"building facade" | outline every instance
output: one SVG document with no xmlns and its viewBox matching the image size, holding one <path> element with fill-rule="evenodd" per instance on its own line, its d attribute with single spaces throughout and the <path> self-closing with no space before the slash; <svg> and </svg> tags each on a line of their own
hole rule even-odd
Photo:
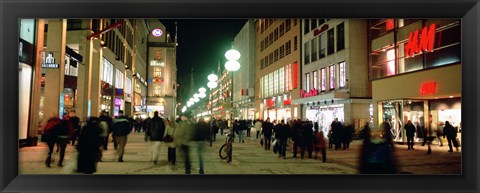
<svg viewBox="0 0 480 193">
<path fill-rule="evenodd" d="M 137 49 L 146 49 L 146 42 L 142 43 L 135 41 L 135 33 L 142 33 L 135 30 L 135 24 L 145 25 L 143 20 L 109 19 L 39 19 L 33 21 L 35 28 L 30 30 L 32 21 L 26 21 L 26 25 L 21 25 L 20 31 L 31 31 L 35 33 L 34 38 L 36 48 L 26 50 L 34 50 L 34 60 L 27 61 L 22 51 L 19 57 L 24 64 L 20 64 L 22 71 L 21 78 L 26 81 L 20 85 L 21 92 L 25 92 L 30 84 L 30 102 L 21 98 L 21 104 L 30 104 L 29 108 L 21 108 L 21 113 L 28 109 L 29 113 L 27 126 L 25 128 L 25 120 L 21 120 L 20 133 L 20 145 L 25 138 L 34 140 L 42 131 L 43 127 L 48 119 L 56 116 L 62 118 L 71 110 L 75 110 L 81 121 L 86 121 L 89 116 L 99 116 L 101 110 L 109 112 L 110 116 L 116 116 L 121 109 L 129 116 L 133 116 L 133 85 L 136 80 L 132 79 L 139 74 L 147 74 L 143 72 L 133 72 L 134 58 Z M 20 45 L 31 41 L 31 37 L 21 36 Z M 29 63 L 33 65 L 30 70 L 23 71 L 24 65 Z M 30 80 L 22 75 L 32 74 Z M 139 60 L 147 60 L 140 53 Z M 36 145 L 33 142 L 25 145 Z M 140 63 L 137 69 L 141 70 Z"/>
<path fill-rule="evenodd" d="M 293 103 L 302 105 L 302 117 L 314 122 L 318 122 L 320 127 L 327 133 L 331 123 L 335 118 L 347 125 L 354 125 L 356 129 L 361 128 L 365 122 L 369 122 L 374 112 L 370 112 L 371 100 L 370 84 L 368 79 L 367 36 L 367 21 L 358 19 L 303 19 L 302 22 L 302 76 L 302 89 L 300 92 L 300 98 L 293 100 Z"/>
<path fill-rule="evenodd" d="M 255 74 L 255 118 L 277 120 L 289 120 L 301 117 L 301 112 L 299 104 L 292 104 L 292 99 L 300 98 L 300 45 L 300 19 L 258 19 L 254 22 L 256 27 L 255 54 L 256 71 Z"/>
<path fill-rule="evenodd" d="M 170 34 L 166 31 L 166 27 L 158 20 L 154 19 L 147 19 L 146 21 L 150 32 L 148 36 L 148 46 L 147 61 L 148 65 L 147 72 L 148 83 L 147 106 L 147 112 L 151 118 L 156 110 L 163 116 L 169 116 L 171 115 L 176 116 L 177 107 L 176 96 L 177 75 L 176 60 L 176 42 L 172 41 Z"/>
<path fill-rule="evenodd" d="M 222 68 L 219 63 L 217 73 L 218 78 L 217 83 L 217 87 L 210 90 L 209 99 L 208 109 L 211 109 L 212 115 L 214 117 L 217 119 L 224 118 L 229 120 L 231 116 L 230 111 L 231 113 L 232 83 L 232 78 L 230 72 L 224 69 L 222 72 Z"/>
<path fill-rule="evenodd" d="M 234 119 L 248 119 L 253 120 L 255 115 L 255 108 L 254 110 L 255 98 L 254 92 L 255 86 L 255 24 L 253 19 L 249 19 L 239 32 L 234 39 L 233 44 L 233 48 L 240 52 L 241 56 L 238 61 L 241 65 L 240 69 L 233 73 L 233 99 Z"/>
<path fill-rule="evenodd" d="M 461 27 L 460 20 L 456 19 L 378 19 L 369 21 L 369 69 L 373 92 L 374 124 L 378 126 L 381 122 L 386 121 L 391 123 L 395 141 L 405 142 L 406 138 L 403 126 L 409 120 L 413 122 L 417 129 L 416 140 L 429 133 L 435 134 L 437 129 L 442 129 L 444 121 L 448 121 L 461 132 Z"/>
</svg>

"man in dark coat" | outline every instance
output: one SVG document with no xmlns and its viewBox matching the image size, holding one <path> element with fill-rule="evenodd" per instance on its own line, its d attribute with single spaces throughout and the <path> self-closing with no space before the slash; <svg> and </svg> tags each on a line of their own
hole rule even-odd
<svg viewBox="0 0 480 193">
<path fill-rule="evenodd" d="M 99 137 L 102 130 L 100 127 L 100 122 L 99 118 L 91 117 L 87 122 L 86 126 L 82 130 L 79 136 L 77 148 L 78 153 L 77 160 L 77 172 L 88 174 L 92 174 L 96 172 L 98 157 L 100 153 L 100 147 L 103 142 L 98 140 Z"/>
<path fill-rule="evenodd" d="M 74 134 L 71 139 L 72 143 L 72 145 L 75 145 L 75 142 L 77 138 L 80 134 L 80 119 L 76 116 L 76 112 L 75 110 L 71 110 L 69 113 L 69 119 L 68 119 L 73 127 L 74 131 Z"/>
<path fill-rule="evenodd" d="M 313 146 L 313 136 L 314 138 L 313 131 L 313 123 L 310 121 L 306 121 L 302 126 L 303 134 L 302 139 L 303 145 L 302 143 L 301 157 L 303 160 L 305 149 L 309 150 L 308 151 L 308 158 L 310 159 L 312 158 Z"/>
<path fill-rule="evenodd" d="M 300 119 L 298 119 L 294 121 L 292 132 L 292 136 L 294 144 L 293 145 L 293 157 L 296 158 L 297 152 L 297 151 L 299 147 L 303 149 L 303 144 L 302 139 L 303 133 L 302 124 Z"/>
<path fill-rule="evenodd" d="M 284 120 L 281 120 L 281 122 L 282 123 L 278 124 L 277 132 L 276 130 L 275 136 L 278 141 L 279 145 L 279 157 L 283 157 L 283 159 L 286 159 L 286 155 L 287 139 L 291 137 L 291 133 L 290 126 L 287 124 L 285 124 Z"/>
<path fill-rule="evenodd" d="M 154 117 L 150 120 L 148 128 L 148 133 L 153 146 L 153 156 L 152 160 L 155 165 L 157 164 L 158 159 L 160 152 L 160 148 L 165 132 L 165 123 L 163 118 L 159 116 L 158 110 L 154 112 Z"/>
<path fill-rule="evenodd" d="M 202 119 L 195 125 L 194 136 L 193 140 L 196 144 L 196 148 L 198 156 L 199 164 L 199 174 L 204 174 L 203 154 L 205 146 L 205 141 L 209 139 L 211 135 L 210 131 L 210 125 L 207 123 Z"/>
<path fill-rule="evenodd" d="M 119 110 L 119 116 L 118 116 L 113 120 L 112 131 L 112 135 L 114 139 L 118 146 L 118 162 L 124 162 L 123 157 L 124 151 L 127 141 L 127 135 L 131 133 L 132 129 L 132 125 L 128 119 L 123 114 L 123 110 Z"/>
<path fill-rule="evenodd" d="M 268 119 L 263 123 L 262 129 L 263 127 L 262 134 L 264 137 L 264 144 L 265 150 L 270 150 L 271 141 L 273 130 L 273 125 L 270 121 L 270 118 L 266 118 Z"/>
<path fill-rule="evenodd" d="M 406 129 L 407 142 L 408 150 L 412 149 L 413 150 L 415 149 L 413 148 L 414 142 L 414 137 L 416 130 L 415 126 L 412 124 L 411 120 L 408 120 L 407 124 L 404 127 L 405 131 Z"/>
<path fill-rule="evenodd" d="M 450 121 L 445 121 L 445 125 L 443 135 L 444 133 L 444 139 L 446 136 L 449 148 L 448 152 L 453 152 L 452 143 L 456 148 L 457 152 L 459 150 L 457 141 L 456 140 L 457 134 L 457 130 L 448 122 Z"/>
<path fill-rule="evenodd" d="M 332 138 L 333 142 L 335 145 L 335 150 L 339 150 L 337 149 L 341 148 L 341 143 L 343 126 L 338 120 L 338 118 L 335 118 L 331 125 L 332 131 Z"/>
</svg>

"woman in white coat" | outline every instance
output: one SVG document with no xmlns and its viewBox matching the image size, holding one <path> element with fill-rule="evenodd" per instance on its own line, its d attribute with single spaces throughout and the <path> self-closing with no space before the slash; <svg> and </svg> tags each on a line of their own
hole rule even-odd
<svg viewBox="0 0 480 193">
<path fill-rule="evenodd" d="M 175 138 L 176 130 L 177 126 L 176 121 L 173 116 L 170 116 L 168 120 L 166 122 L 166 130 L 164 134 L 164 142 L 167 144 L 168 148 L 168 161 L 173 165 L 175 165 L 176 157 L 176 147 L 174 142 Z"/>
</svg>

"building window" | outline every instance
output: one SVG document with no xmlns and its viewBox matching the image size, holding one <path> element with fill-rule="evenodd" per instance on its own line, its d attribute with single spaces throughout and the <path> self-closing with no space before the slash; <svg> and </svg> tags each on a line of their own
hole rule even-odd
<svg viewBox="0 0 480 193">
<path fill-rule="evenodd" d="M 285 29 L 286 27 L 285 31 L 288 32 L 291 28 L 291 19 L 287 19 L 285 23 Z"/>
<path fill-rule="evenodd" d="M 269 81 L 268 86 L 269 84 L 269 89 L 268 96 L 272 96 L 274 92 L 274 85 L 273 87 L 274 83 L 274 76 L 273 72 L 269 74 L 268 77 Z"/>
<path fill-rule="evenodd" d="M 309 31 L 310 24 L 309 23 L 310 20 L 308 19 L 304 19 L 304 25 L 305 23 L 304 28 L 304 34 L 307 34 Z"/>
<path fill-rule="evenodd" d="M 273 83 L 274 89 L 274 95 L 278 94 L 279 90 L 278 88 L 279 86 L 278 79 L 279 81 L 278 70 L 277 70 L 272 74 L 274 74 L 273 79 L 274 79 Z"/>
<path fill-rule="evenodd" d="M 285 46 L 286 48 L 286 55 L 289 55 L 291 52 L 291 41 L 289 40 L 290 41 L 286 42 Z"/>
<path fill-rule="evenodd" d="M 111 86 L 113 83 L 113 66 L 107 59 L 103 58 L 103 65 L 102 80 L 105 82 L 110 84 Z"/>
<path fill-rule="evenodd" d="M 277 62 L 279 57 L 279 49 L 276 49 L 274 52 L 274 62 Z"/>
<path fill-rule="evenodd" d="M 270 46 L 273 42 L 273 32 L 269 34 L 269 44 Z"/>
<path fill-rule="evenodd" d="M 153 91 L 153 95 L 156 96 L 161 96 L 161 86 L 155 86 Z"/>
<path fill-rule="evenodd" d="M 298 42 L 297 37 L 296 35 L 294 38 L 294 51 L 296 51 L 298 46 Z"/>
<path fill-rule="evenodd" d="M 330 55 L 334 53 L 334 30 L 332 29 L 330 30 L 328 30 L 328 47 L 327 54 Z"/>
<path fill-rule="evenodd" d="M 264 41 L 262 39 L 261 44 L 261 51 L 263 51 L 265 47 Z"/>
<path fill-rule="evenodd" d="M 261 62 L 261 70 L 264 69 L 265 65 L 264 61 L 265 62 L 264 58 L 263 60 L 262 58 L 260 64 Z"/>
<path fill-rule="evenodd" d="M 342 23 L 337 26 L 337 51 L 343 50 L 345 47 L 345 38 L 344 23 Z"/>
<path fill-rule="evenodd" d="M 280 37 L 282 37 L 284 35 L 285 31 L 285 23 L 282 23 L 279 28 L 280 28 Z"/>
<path fill-rule="evenodd" d="M 305 81 L 306 85 L 305 89 L 306 91 L 310 91 L 311 90 L 310 85 L 310 73 L 306 73 L 306 74 L 305 78 L 306 77 Z"/>
<path fill-rule="evenodd" d="M 280 58 L 281 60 L 284 56 L 285 52 L 285 45 L 282 45 L 280 48 Z"/>
<path fill-rule="evenodd" d="M 310 63 L 310 42 L 306 42 L 304 46 L 305 54 L 304 59 L 304 63 L 305 65 L 309 63 Z"/>
<path fill-rule="evenodd" d="M 327 41 L 326 37 L 326 33 L 324 33 L 320 35 L 319 40 L 319 57 L 320 59 L 325 57 L 326 53 Z"/>
<path fill-rule="evenodd" d="M 313 29 L 317 28 L 317 19 L 312 19 L 311 22 L 311 30 L 315 30 Z"/>
<path fill-rule="evenodd" d="M 125 83 L 126 83 L 125 88 L 125 93 L 128 94 L 132 94 L 132 81 L 131 79 L 127 77 Z"/>
<path fill-rule="evenodd" d="M 316 69 L 313 73 L 313 88 L 318 89 L 319 88 L 318 85 L 318 72 Z"/>
<path fill-rule="evenodd" d="M 121 70 L 117 69 L 116 70 L 116 75 L 115 84 L 115 88 L 123 89 L 124 85 L 124 74 Z"/>
<path fill-rule="evenodd" d="M 313 62 L 317 60 L 317 52 L 318 42 L 317 44 L 318 38 L 314 38 L 311 42 L 311 61 Z"/>
<path fill-rule="evenodd" d="M 318 26 L 323 25 L 321 24 L 325 23 L 325 19 L 319 19 L 318 22 Z"/>
<path fill-rule="evenodd" d="M 321 70 L 321 91 L 326 91 L 326 83 L 327 79 L 326 74 L 326 70 L 327 69 L 323 68 Z"/>
<path fill-rule="evenodd" d="M 329 68 L 329 73 L 330 81 L 329 79 L 330 90 L 334 90 L 335 88 L 335 65 L 331 65 Z"/>
<path fill-rule="evenodd" d="M 281 67 L 279 70 L 279 91 L 280 93 L 284 93 L 285 91 L 285 74 L 284 67 Z"/>
<path fill-rule="evenodd" d="M 154 67 L 153 70 L 153 76 L 154 78 L 158 78 L 162 77 L 161 67 Z"/>
<path fill-rule="evenodd" d="M 285 82 L 286 80 L 285 86 L 285 90 L 287 91 L 291 90 L 292 86 L 291 77 L 291 64 L 287 64 L 286 66 L 286 70 L 285 77 L 286 75 Z"/>
<path fill-rule="evenodd" d="M 269 54 L 269 64 L 270 66 L 273 62 L 273 52 Z"/>
<path fill-rule="evenodd" d="M 274 41 L 278 40 L 279 34 L 279 30 L 277 27 L 274 31 Z"/>
<path fill-rule="evenodd" d="M 345 88 L 346 86 L 346 76 L 345 61 L 339 63 L 339 87 L 341 88 Z"/>
<path fill-rule="evenodd" d="M 298 22 L 297 19 L 293 19 L 294 23 L 294 26 L 296 26 Z"/>
</svg>

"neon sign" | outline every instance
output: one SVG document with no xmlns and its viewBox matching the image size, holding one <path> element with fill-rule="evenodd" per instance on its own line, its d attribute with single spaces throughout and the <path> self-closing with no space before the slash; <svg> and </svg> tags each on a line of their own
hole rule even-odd
<svg viewBox="0 0 480 193">
<path fill-rule="evenodd" d="M 420 38 L 419 35 L 419 30 L 410 33 L 409 39 L 407 44 L 405 46 L 405 51 L 406 57 L 411 57 L 415 54 L 420 54 L 424 52 L 432 52 L 433 50 L 433 46 L 435 38 L 436 25 L 431 23 L 430 27 L 424 27 L 422 30 Z"/>
<path fill-rule="evenodd" d="M 298 64 L 296 61 L 293 66 L 293 88 L 297 88 L 298 86 Z"/>
<path fill-rule="evenodd" d="M 152 30 L 152 35 L 155 37 L 159 37 L 163 35 L 163 31 L 161 29 L 157 28 Z"/>
<path fill-rule="evenodd" d="M 313 96 L 317 96 L 318 94 L 318 90 L 314 88 L 313 88 L 308 92 L 304 90 L 301 90 L 300 95 L 301 98 L 304 98 Z"/>
<path fill-rule="evenodd" d="M 434 81 L 430 82 L 427 82 L 422 84 L 421 87 L 420 91 L 421 95 L 426 95 L 435 94 L 436 90 L 436 82 Z"/>
<path fill-rule="evenodd" d="M 321 27 L 322 28 L 316 29 L 314 31 L 314 36 L 316 36 L 321 33 L 328 29 L 329 28 L 328 24 L 326 24 Z"/>
</svg>

